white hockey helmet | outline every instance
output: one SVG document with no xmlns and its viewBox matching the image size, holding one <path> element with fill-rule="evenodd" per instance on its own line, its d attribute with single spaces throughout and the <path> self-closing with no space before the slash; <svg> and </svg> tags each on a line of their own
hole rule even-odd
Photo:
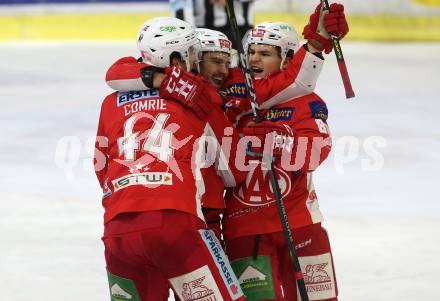
<svg viewBox="0 0 440 301">
<path fill-rule="evenodd" d="M 137 45 L 142 57 L 143 62 L 154 66 L 161 67 L 170 66 L 170 55 L 174 52 L 179 53 L 187 66 L 188 70 L 190 70 L 190 57 L 193 51 L 195 51 L 199 42 L 196 36 L 194 27 L 190 24 L 177 18 L 169 17 L 159 17 L 150 20 L 144 23 L 139 30 L 138 35 Z"/>
<path fill-rule="evenodd" d="M 299 47 L 299 40 L 297 32 L 287 23 L 283 22 L 263 22 L 258 24 L 247 32 L 243 39 L 243 44 L 245 52 L 248 53 L 249 48 L 250 44 L 262 44 L 276 46 L 280 47 L 281 52 L 280 54 L 282 59 L 281 66 L 282 66 L 290 49 L 295 53 Z"/>
<path fill-rule="evenodd" d="M 232 43 L 225 34 L 221 32 L 205 28 L 196 28 L 196 35 L 200 42 L 198 51 L 199 53 L 199 59 L 201 59 L 202 52 L 206 52 L 215 51 L 227 53 L 230 56 L 232 48 Z"/>
</svg>

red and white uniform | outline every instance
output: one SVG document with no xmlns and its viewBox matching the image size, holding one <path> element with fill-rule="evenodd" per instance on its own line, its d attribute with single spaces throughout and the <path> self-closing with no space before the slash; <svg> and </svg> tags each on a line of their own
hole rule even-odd
<svg viewBox="0 0 440 301">
<path fill-rule="evenodd" d="M 327 108 L 323 100 L 315 94 L 310 94 L 273 107 L 263 112 L 264 119 L 279 124 L 285 124 L 291 127 L 295 133 L 295 145 L 292 158 L 282 158 L 285 165 L 291 165 L 287 171 L 282 165 L 280 161 L 276 165 L 282 195 L 291 226 L 296 228 L 322 221 L 322 215 L 319 209 L 318 202 L 312 180 L 312 173 L 328 155 L 331 147 L 331 142 L 326 121 L 327 115 Z M 224 235 L 227 240 L 242 236 L 282 231 L 274 196 L 270 186 L 269 173 L 261 168 L 261 162 L 255 161 L 245 181 L 238 186 L 229 191 L 227 198 L 227 207 L 224 219 Z M 245 125 L 250 118 L 246 116 L 240 120 L 240 125 Z"/>
<path fill-rule="evenodd" d="M 121 277 L 134 284 L 135 290 L 126 291 L 117 283 L 110 286 L 112 295 L 139 295 L 142 300 L 166 300 L 169 284 L 181 300 L 197 300 L 201 296 L 208 298 L 227 300 L 244 300 L 243 294 L 218 241 L 213 232 L 206 229 L 201 208 L 201 198 L 205 191 L 205 184 L 201 175 L 201 169 L 205 163 L 202 159 L 205 154 L 206 141 L 200 138 L 207 135 L 219 145 L 225 130 L 230 124 L 222 110 L 215 107 L 206 122 L 202 121 L 175 101 L 162 99 L 157 90 L 129 92 L 116 92 L 106 97 L 102 105 L 96 143 L 95 166 L 97 176 L 104 193 L 103 199 L 105 228 L 104 238 L 107 268 L 112 277 Z M 222 168 L 217 170 L 225 186 L 235 186 L 243 173 L 228 165 L 226 160 L 222 160 Z M 224 157 L 222 147 L 217 147 L 215 152 L 210 154 L 217 161 Z M 230 130 L 233 146 L 237 145 L 238 136 Z M 211 98 L 219 97 L 213 88 Z"/>
<path fill-rule="evenodd" d="M 105 209 L 104 222 L 106 223 L 120 213 L 146 211 L 165 209 L 175 209 L 195 215 L 203 219 L 200 209 L 200 199 L 205 191 L 200 171 L 204 160 L 197 161 L 198 153 L 203 154 L 204 148 L 198 147 L 198 139 L 203 135 L 210 135 L 220 144 L 224 131 L 230 124 L 220 108 L 215 108 L 207 123 L 201 122 L 190 110 L 185 110 L 176 102 L 160 98 L 157 90 L 131 92 L 114 92 L 103 101 L 98 129 L 97 152 L 98 164 L 97 175 L 104 192 L 103 205 Z M 242 174 L 231 164 L 228 169 L 224 168 L 219 172 L 225 186 L 233 186 L 237 183 L 235 176 Z M 238 135 L 232 135 L 233 145 L 237 145 Z M 214 90 L 213 98 L 217 96 Z"/>
<path fill-rule="evenodd" d="M 264 119 L 282 125 L 288 125 L 293 129 L 295 138 L 292 158 L 280 158 L 275 165 L 284 205 L 293 234 L 294 242 L 310 300 L 337 301 L 337 285 L 331 249 L 327 233 L 321 225 L 322 217 L 312 179 L 312 173 L 327 157 L 331 148 L 331 141 L 327 121 L 328 112 L 325 102 L 316 94 L 310 94 L 273 107 L 263 112 Z M 256 160 L 245 181 L 236 187 L 229 190 L 226 199 L 226 210 L 223 217 L 223 234 L 226 241 L 227 254 L 241 284 L 246 283 L 244 293 L 255 296 L 259 296 L 257 300 L 299 301 L 295 277 L 285 237 L 283 233 L 275 198 L 272 190 L 268 171 L 263 169 L 260 161 Z M 261 283 L 242 272 L 244 266 L 251 267 L 253 260 L 267 261 L 266 265 L 261 267 L 260 272 L 273 278 L 271 284 Z M 238 127 L 245 126 L 253 118 L 247 115 L 239 120 Z"/>
</svg>

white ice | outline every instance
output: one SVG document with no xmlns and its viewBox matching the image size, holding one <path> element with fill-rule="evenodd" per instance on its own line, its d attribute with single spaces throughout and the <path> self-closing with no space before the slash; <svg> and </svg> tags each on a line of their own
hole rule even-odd
<svg viewBox="0 0 440 301">
<path fill-rule="evenodd" d="M 328 56 L 317 90 L 328 103 L 332 133 L 335 137 L 333 154 L 315 175 L 316 187 L 332 243 L 341 300 L 360 301 L 389 301 L 440 300 L 439 280 L 440 262 L 440 199 L 438 195 L 440 159 L 440 133 L 438 119 L 440 108 L 439 88 L 440 80 L 440 44 L 379 44 L 346 42 L 342 46 L 357 97 L 346 101 L 334 56 Z M 101 240 L 103 211 L 100 204 L 101 193 L 91 167 L 91 140 L 96 130 L 101 101 L 110 90 L 104 83 L 105 70 L 115 59 L 127 55 L 137 55 L 134 43 L 4 43 L 0 44 L 0 162 L 1 170 L 0 193 L 0 299 L 17 301 L 42 300 L 46 301 L 109 300 L 109 295 Z M 68 154 L 63 153 L 63 136 L 71 142 Z M 376 156 L 366 145 L 371 142 L 379 144 L 373 145 Z M 383 166 L 372 165 L 383 157 Z"/>
</svg>

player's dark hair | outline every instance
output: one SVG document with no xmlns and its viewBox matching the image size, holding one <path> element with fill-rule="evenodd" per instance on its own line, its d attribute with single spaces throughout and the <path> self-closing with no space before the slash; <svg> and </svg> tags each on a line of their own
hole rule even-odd
<svg viewBox="0 0 440 301">
<path fill-rule="evenodd" d="M 178 52 L 173 52 L 170 54 L 169 61 L 171 66 L 171 63 L 173 59 L 177 59 L 181 61 L 183 61 L 181 54 Z"/>
<path fill-rule="evenodd" d="M 291 49 L 289 49 L 286 55 L 286 58 L 288 58 L 292 59 L 294 55 L 294 51 Z M 281 58 L 281 47 L 277 46 L 274 47 L 277 49 L 278 56 Z"/>
</svg>

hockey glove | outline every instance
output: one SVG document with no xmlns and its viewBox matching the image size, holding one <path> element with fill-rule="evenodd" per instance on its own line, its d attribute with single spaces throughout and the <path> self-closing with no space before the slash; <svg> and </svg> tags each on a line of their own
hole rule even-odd
<svg viewBox="0 0 440 301">
<path fill-rule="evenodd" d="M 168 67 L 166 70 L 166 75 L 160 87 L 160 95 L 165 99 L 172 99 L 178 102 L 185 107 L 191 110 L 202 120 L 207 120 L 208 116 L 212 110 L 213 106 L 208 93 L 208 89 L 213 88 L 207 81 L 202 78 L 182 70 L 177 67 Z"/>
<path fill-rule="evenodd" d="M 248 145 L 248 155 L 258 157 L 262 157 L 266 155 L 271 155 L 276 158 L 280 158 L 283 152 L 292 152 L 294 141 L 294 131 L 287 125 L 281 125 L 268 121 L 257 123 L 249 127 L 243 128 L 242 133 L 251 140 Z"/>
<path fill-rule="evenodd" d="M 345 17 L 344 11 L 344 7 L 342 4 L 334 3 L 331 4 L 328 12 L 323 11 L 322 1 L 316 8 L 314 12 L 310 17 L 309 22 L 304 28 L 303 33 L 304 38 L 307 39 L 309 44 L 318 51 L 323 51 L 327 54 L 331 52 L 333 48 L 330 36 L 330 34 L 335 36 L 339 39 L 341 39 L 349 32 L 348 24 Z"/>
</svg>

